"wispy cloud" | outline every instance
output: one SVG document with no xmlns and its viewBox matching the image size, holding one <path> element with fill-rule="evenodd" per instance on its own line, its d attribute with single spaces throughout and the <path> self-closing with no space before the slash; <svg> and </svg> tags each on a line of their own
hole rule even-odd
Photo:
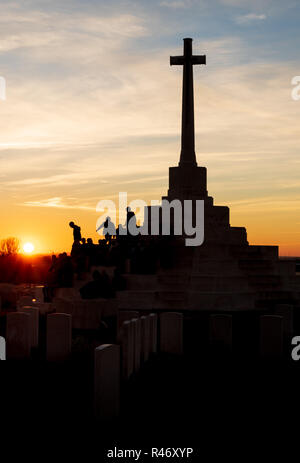
<svg viewBox="0 0 300 463">
<path fill-rule="evenodd" d="M 298 197 L 297 159 L 299 151 L 299 106 L 291 100 L 290 78 L 298 73 L 298 54 L 294 36 L 289 47 L 289 30 L 280 24 L 285 39 L 275 46 L 276 29 L 272 30 L 272 20 L 281 21 L 280 13 L 296 2 L 291 0 L 285 2 L 264 0 L 175 0 L 108 2 L 103 0 L 80 2 L 66 2 L 63 9 L 57 0 L 32 0 L 18 3 L 3 0 L 1 4 L 0 35 L 1 73 L 7 79 L 7 100 L 0 104 L 1 127 L 0 151 L 2 234 L 11 234 L 19 227 L 11 212 L 15 204 L 24 215 L 23 227 L 30 230 L 37 222 L 48 240 L 69 243 L 69 229 L 61 232 L 68 210 L 79 221 L 84 217 L 86 229 L 94 230 L 93 204 L 104 197 L 109 199 L 120 190 L 127 189 L 129 196 L 146 199 L 160 198 L 166 192 L 168 167 L 177 164 L 180 150 L 181 83 L 182 69 L 169 67 L 169 54 L 182 54 L 181 36 L 194 36 L 194 54 L 207 54 L 207 66 L 195 69 L 195 105 L 197 154 L 199 163 L 208 167 L 209 190 L 219 204 L 228 204 L 232 201 L 260 197 L 259 204 L 231 204 L 238 217 L 243 217 L 242 225 L 247 225 L 248 217 L 242 213 L 277 209 L 275 215 L 282 218 L 285 208 L 296 216 L 295 209 L 299 204 L 288 200 Z M 266 35 L 260 28 L 259 45 L 257 36 L 247 24 L 265 24 L 268 28 Z M 275 190 L 283 198 L 271 208 Z M 289 50 L 288 55 L 279 51 L 281 42 Z M 41 221 L 43 215 L 51 217 L 51 224 Z M 232 18 L 242 27 L 233 27 Z"/>
<path fill-rule="evenodd" d="M 23 203 L 24 206 L 31 207 L 40 207 L 66 209 L 70 209 L 94 211 L 97 210 L 95 209 L 97 208 L 84 205 L 76 204 L 70 205 L 72 204 L 66 204 L 62 202 L 62 198 L 58 197 L 53 197 L 55 198 L 44 199 L 46 200 L 32 201 L 27 201 Z"/>
<path fill-rule="evenodd" d="M 172 0 L 169 1 L 165 0 L 160 3 L 160 6 L 163 7 L 172 8 L 176 9 L 185 8 L 191 4 L 192 3 L 188 0 L 182 1 L 184 0 L 176 0 L 172 1 Z"/>
<path fill-rule="evenodd" d="M 268 17 L 264 14 L 261 14 L 250 13 L 246 14 L 237 16 L 236 15 L 235 22 L 240 25 L 246 24 L 245 25 L 255 22 L 259 22 L 264 20 Z"/>
<path fill-rule="evenodd" d="M 101 46 L 116 48 L 122 39 L 142 36 L 148 34 L 143 19 L 131 14 L 120 13 L 103 16 L 97 16 L 82 12 L 75 12 L 71 15 L 66 13 L 51 11 L 42 13 L 28 9 L 12 9 L 7 5 L 3 5 L 0 21 L 1 28 L 0 33 L 0 53 L 21 49 L 26 52 L 28 48 L 33 57 L 41 58 L 38 47 L 43 47 L 45 60 L 57 59 L 69 44 L 69 59 L 74 56 L 74 52 L 81 51 L 81 56 L 101 53 Z M 58 54 L 54 55 L 55 49 Z M 70 46 L 73 40 L 73 47 Z M 99 45 L 95 47 L 90 45 Z"/>
</svg>

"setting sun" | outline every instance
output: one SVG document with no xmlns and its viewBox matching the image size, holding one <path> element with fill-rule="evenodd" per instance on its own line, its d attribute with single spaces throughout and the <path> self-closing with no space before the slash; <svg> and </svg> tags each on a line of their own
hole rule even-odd
<svg viewBox="0 0 300 463">
<path fill-rule="evenodd" d="M 23 247 L 23 251 L 28 254 L 33 252 L 34 248 L 34 245 L 32 243 L 28 242 L 24 244 Z"/>
</svg>

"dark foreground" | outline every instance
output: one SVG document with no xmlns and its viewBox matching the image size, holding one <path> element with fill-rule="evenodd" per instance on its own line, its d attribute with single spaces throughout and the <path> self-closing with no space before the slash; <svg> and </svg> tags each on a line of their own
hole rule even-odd
<svg viewBox="0 0 300 463">
<path fill-rule="evenodd" d="M 160 356 L 147 364 L 123 389 L 121 418 L 117 422 L 105 426 L 94 422 L 92 407 L 93 382 L 90 368 L 85 362 L 70 363 L 60 367 L 32 362 L 25 363 L 1 362 L 1 446 L 8 442 L 6 435 L 13 444 L 9 446 L 10 458 L 15 454 L 35 460 L 43 461 L 46 455 L 52 454 L 53 461 L 60 460 L 66 450 L 69 457 L 80 456 L 86 461 L 116 461 L 106 456 L 108 450 L 115 447 L 129 449 L 143 449 L 147 451 L 153 447 L 194 447 L 194 459 L 169 458 L 168 461 L 210 461 L 218 457 L 225 460 L 237 457 L 241 462 L 249 458 L 255 462 L 266 457 L 268 462 L 282 451 L 286 462 L 289 454 L 298 441 L 299 432 L 296 424 L 300 410 L 300 367 L 295 363 L 276 364 L 245 361 L 241 359 L 212 358 L 204 360 L 189 357 L 181 359 Z M 152 460 L 145 455 L 140 461 L 167 461 L 163 457 Z M 133 460 L 119 459 L 125 462 Z"/>
</svg>

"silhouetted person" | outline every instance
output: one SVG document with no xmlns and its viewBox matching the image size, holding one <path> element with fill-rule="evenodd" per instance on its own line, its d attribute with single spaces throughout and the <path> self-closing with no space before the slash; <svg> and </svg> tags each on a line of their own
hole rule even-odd
<svg viewBox="0 0 300 463">
<path fill-rule="evenodd" d="M 73 221 L 72 220 L 69 224 L 69 225 L 73 230 L 73 236 L 74 242 L 77 241 L 81 241 L 81 228 L 79 226 L 75 225 Z"/>
<path fill-rule="evenodd" d="M 95 246 L 96 258 L 96 264 L 99 265 L 106 265 L 107 255 L 107 248 L 108 248 L 104 239 L 99 239 L 98 241 L 98 245 Z"/>
<path fill-rule="evenodd" d="M 127 234 L 131 236 L 130 229 L 133 230 L 135 227 L 136 229 L 136 218 L 135 213 L 130 209 L 132 208 L 128 207 L 126 209 L 127 212 L 126 223 Z"/>
<path fill-rule="evenodd" d="M 63 252 L 61 256 L 60 266 L 59 269 L 60 273 L 59 278 L 59 282 L 61 287 L 72 287 L 73 285 L 73 280 L 74 272 L 71 257 L 68 256 L 66 252 Z"/>
<path fill-rule="evenodd" d="M 87 267 L 87 258 L 84 247 L 85 246 L 81 245 L 79 240 L 75 240 L 72 246 L 71 255 L 71 256 L 73 263 L 74 269 L 78 279 L 82 279 Z"/>
<path fill-rule="evenodd" d="M 126 236 L 125 229 L 126 231 L 127 227 L 126 223 L 124 228 L 122 224 L 119 224 L 116 230 L 116 239 L 118 240 L 124 236 Z"/>
<path fill-rule="evenodd" d="M 51 265 L 48 271 L 46 278 L 46 283 L 43 289 L 44 298 L 44 302 L 51 302 L 53 298 L 54 294 L 54 288 L 58 286 L 58 267 L 59 263 L 57 258 L 56 255 L 52 255 L 51 260 Z"/>
<path fill-rule="evenodd" d="M 103 229 L 103 234 L 105 237 L 106 241 L 110 242 L 108 243 L 110 244 L 112 237 L 116 235 L 116 229 L 114 224 L 111 220 L 110 217 L 106 217 L 106 220 L 96 229 L 97 233 L 102 227 Z"/>
<path fill-rule="evenodd" d="M 86 247 L 88 254 L 88 255 L 92 256 L 94 251 L 95 246 L 93 242 L 92 238 L 88 238 L 86 243 Z"/>
<path fill-rule="evenodd" d="M 88 268 L 89 268 L 96 263 L 96 246 L 93 242 L 92 238 L 88 238 L 86 243 L 84 246 L 84 250 L 86 257 L 87 255 L 88 263 Z"/>
</svg>

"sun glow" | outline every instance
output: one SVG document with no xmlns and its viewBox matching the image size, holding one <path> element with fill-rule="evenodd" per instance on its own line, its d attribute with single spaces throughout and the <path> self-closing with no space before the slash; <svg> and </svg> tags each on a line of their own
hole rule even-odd
<svg viewBox="0 0 300 463">
<path fill-rule="evenodd" d="M 34 250 L 34 245 L 32 243 L 28 242 L 23 245 L 23 251 L 27 254 L 29 254 L 33 252 Z"/>
</svg>

